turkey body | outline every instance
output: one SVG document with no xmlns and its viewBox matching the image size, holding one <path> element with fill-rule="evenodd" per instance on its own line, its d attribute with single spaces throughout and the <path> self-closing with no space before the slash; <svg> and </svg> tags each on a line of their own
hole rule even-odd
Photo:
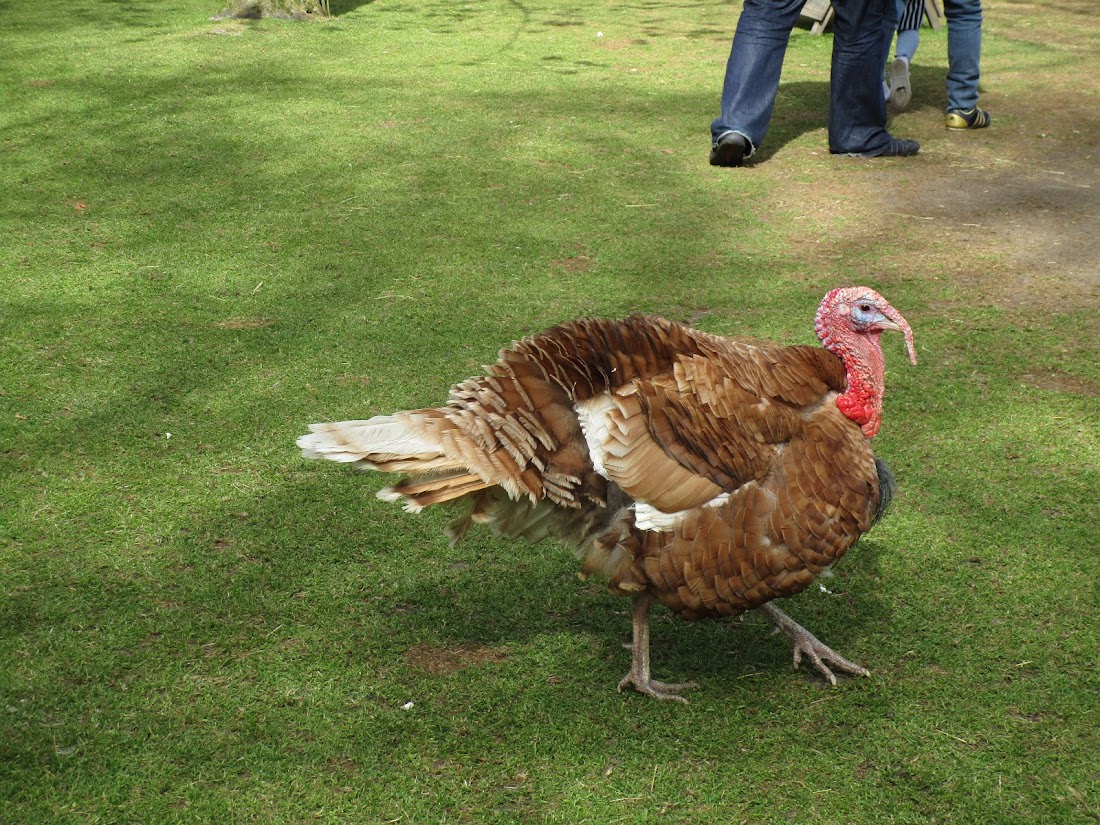
<svg viewBox="0 0 1100 825">
<path fill-rule="evenodd" d="M 553 533 L 581 550 L 585 572 L 604 576 L 612 589 L 626 594 L 645 590 L 684 618 L 732 615 L 804 589 L 826 567 L 834 563 L 870 526 L 879 503 L 878 476 L 871 444 L 834 403 L 847 381 L 840 358 L 818 347 L 760 347 L 702 333 L 661 318 L 635 316 L 623 321 L 587 320 L 559 326 L 503 352 L 497 366 L 455 388 L 446 415 L 486 440 L 478 445 L 489 455 L 505 452 L 504 466 L 481 467 L 479 477 L 502 471 L 513 475 L 520 495 L 474 495 L 473 517 L 486 519 L 504 533 L 536 540 Z M 518 437 L 494 446 L 488 433 L 507 435 L 523 427 L 528 454 L 517 446 Z M 497 424 L 484 434 L 475 428 L 479 420 Z M 437 490 L 418 500 L 429 504 Z"/>
<path fill-rule="evenodd" d="M 802 591 L 871 527 L 889 494 L 889 474 L 876 458 L 861 425 L 842 412 L 837 400 L 849 386 L 844 358 L 821 347 L 756 345 L 701 332 L 662 318 L 638 315 L 622 320 L 586 319 L 557 326 L 507 347 L 483 374 L 455 385 L 445 406 L 332 424 L 316 424 L 298 442 L 304 454 L 407 475 L 377 495 L 412 510 L 456 500 L 468 507 L 448 531 L 456 542 L 473 523 L 487 523 L 500 533 L 534 542 L 553 536 L 576 548 L 584 574 L 604 576 L 612 591 L 635 598 L 634 661 L 624 683 L 657 697 L 680 699 L 680 687 L 651 680 L 648 662 L 648 607 L 654 599 L 686 619 L 733 616 Z M 799 640 L 779 616 L 819 646 L 803 649 L 833 682 L 817 652 L 849 672 L 867 672 L 833 653 L 777 609 L 767 614 L 795 640 L 797 665 Z"/>
</svg>

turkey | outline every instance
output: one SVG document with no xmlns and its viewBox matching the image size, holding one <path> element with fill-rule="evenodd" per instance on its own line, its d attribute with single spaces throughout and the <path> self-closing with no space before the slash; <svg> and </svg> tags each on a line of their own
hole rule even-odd
<svg viewBox="0 0 1100 825">
<path fill-rule="evenodd" d="M 804 656 L 835 686 L 833 669 L 862 676 L 869 672 L 830 649 L 771 602 L 801 592 L 837 560 L 883 515 L 893 492 L 892 474 L 870 447 L 882 419 L 884 360 L 879 337 L 886 329 L 903 332 L 911 363 L 917 364 L 912 330 L 900 313 L 874 290 L 857 286 L 830 290 L 817 309 L 814 328 L 823 346 L 757 345 L 702 332 L 660 317 L 635 315 L 623 320 L 585 319 L 564 323 L 511 345 L 483 374 L 454 385 L 446 405 L 351 421 L 313 424 L 297 441 L 303 455 L 406 476 L 376 495 L 415 513 L 431 505 L 462 500 L 464 514 L 447 529 L 456 543 L 473 523 L 487 523 L 500 534 L 536 542 L 552 536 L 576 548 L 584 576 L 598 574 L 606 579 L 612 592 L 633 598 L 632 666 L 619 685 L 658 698 L 685 701 L 681 693 L 693 684 L 661 683 L 650 673 L 649 612 L 654 599 L 685 619 L 734 616 L 755 608 L 792 641 L 795 668 Z"/>
</svg>

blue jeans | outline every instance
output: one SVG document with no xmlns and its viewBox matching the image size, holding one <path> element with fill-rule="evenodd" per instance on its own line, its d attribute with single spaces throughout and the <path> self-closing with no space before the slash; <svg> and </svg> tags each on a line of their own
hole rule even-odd
<svg viewBox="0 0 1100 825">
<path fill-rule="evenodd" d="M 977 105 L 980 68 L 982 13 L 981 0 L 944 0 L 943 4 L 948 28 L 948 70 L 946 79 L 947 93 L 947 109 L 970 110 Z"/>
<path fill-rule="evenodd" d="M 969 110 L 977 105 L 980 63 L 982 15 L 981 0 L 943 0 L 943 6 L 948 26 L 948 70 L 946 79 L 948 111 L 956 109 Z M 887 51 L 904 6 L 904 0 L 888 4 L 885 39 Z"/>
<path fill-rule="evenodd" d="M 832 153 L 859 153 L 871 156 L 885 152 L 891 140 L 885 129 L 886 111 L 881 82 L 885 54 L 882 35 L 888 0 L 833 0 L 834 14 L 829 115 L 829 146 Z M 743 135 L 751 142 L 750 155 L 762 144 L 771 119 L 788 41 L 805 0 L 745 0 L 728 59 L 721 101 L 721 113 L 711 126 L 713 138 L 730 129 Z"/>
</svg>

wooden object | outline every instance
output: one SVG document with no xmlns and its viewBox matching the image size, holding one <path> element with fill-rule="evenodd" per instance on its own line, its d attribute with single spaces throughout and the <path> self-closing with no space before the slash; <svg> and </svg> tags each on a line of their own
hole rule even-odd
<svg viewBox="0 0 1100 825">
<path fill-rule="evenodd" d="M 810 32 L 815 35 L 821 35 L 832 20 L 834 13 L 831 0 L 807 0 L 799 16 L 813 21 Z"/>
<path fill-rule="evenodd" d="M 822 35 L 831 22 L 834 14 L 831 0 L 807 0 L 799 16 L 812 21 L 810 32 L 815 35 Z M 924 0 L 924 15 L 933 30 L 939 30 L 943 25 L 943 13 L 937 0 Z"/>
<path fill-rule="evenodd" d="M 930 26 L 935 30 L 942 28 L 943 22 L 943 13 L 937 1 L 938 0 L 924 0 L 924 7 L 925 15 Z"/>
</svg>

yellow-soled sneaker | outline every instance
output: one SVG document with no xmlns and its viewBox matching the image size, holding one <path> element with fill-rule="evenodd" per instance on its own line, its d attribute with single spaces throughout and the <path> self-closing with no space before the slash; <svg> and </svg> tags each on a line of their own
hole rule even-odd
<svg viewBox="0 0 1100 825">
<path fill-rule="evenodd" d="M 986 111 L 974 106 L 972 110 L 961 110 L 957 109 L 948 111 L 946 115 L 946 127 L 951 130 L 960 130 L 986 128 L 991 122 L 991 115 Z"/>
</svg>

